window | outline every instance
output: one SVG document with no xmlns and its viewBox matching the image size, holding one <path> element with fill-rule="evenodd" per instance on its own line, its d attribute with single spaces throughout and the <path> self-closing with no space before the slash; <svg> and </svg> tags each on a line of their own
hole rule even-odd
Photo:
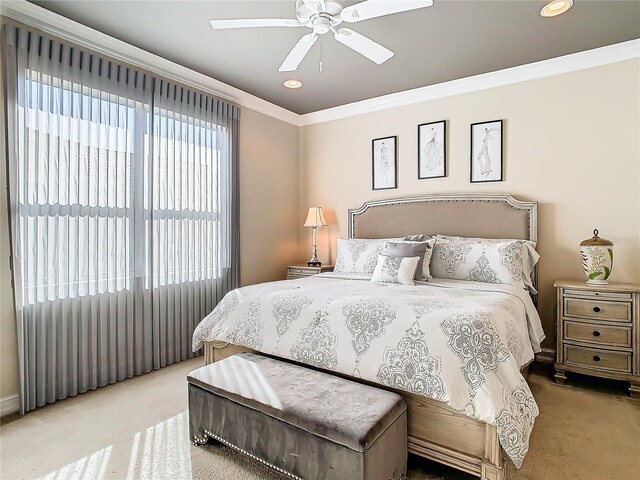
<svg viewBox="0 0 640 480">
<path fill-rule="evenodd" d="M 22 241 L 23 301 L 29 303 L 130 290 L 135 277 L 143 277 L 145 288 L 164 286 L 217 278 L 221 275 L 218 240 L 220 195 L 218 185 L 221 174 L 218 132 L 225 129 L 210 122 L 156 107 L 150 119 L 152 105 L 29 71 L 25 77 L 24 99 L 18 111 L 25 128 L 20 130 L 20 151 L 18 204 L 20 237 Z"/>
<path fill-rule="evenodd" d="M 154 112 L 154 152 L 153 179 L 156 186 L 152 196 L 153 206 L 153 234 L 160 240 L 153 245 L 154 287 L 217 278 L 220 274 L 218 266 L 219 208 L 220 202 L 218 184 L 220 173 L 220 151 L 217 144 L 217 127 L 211 123 L 178 113 L 156 108 Z"/>
</svg>

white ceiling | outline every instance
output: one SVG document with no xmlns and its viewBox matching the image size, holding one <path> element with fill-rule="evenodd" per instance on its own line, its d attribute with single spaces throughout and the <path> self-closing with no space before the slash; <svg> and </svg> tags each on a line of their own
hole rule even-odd
<svg viewBox="0 0 640 480">
<path fill-rule="evenodd" d="M 309 30 L 293 28 L 272 28 L 213 31 L 207 21 L 213 18 L 295 18 L 295 0 L 173 1 L 103 0 L 81 1 L 66 0 L 46 1 L 38 0 L 31 2 L 71 19 L 248 92 L 299 114 L 303 114 L 382 95 L 511 67 L 633 39 L 640 38 L 640 1 L 578 0 L 570 11 L 556 18 L 544 19 L 538 13 L 545 2 L 537 0 L 436 0 L 433 7 L 361 22 L 350 27 L 393 50 L 396 55 L 381 66 L 376 65 L 327 36 L 317 42 L 295 73 L 278 73 L 277 68 L 298 39 Z M 285 89 L 282 84 L 287 78 L 298 78 L 305 85 L 297 90 Z M 318 70 L 322 42 L 324 72 Z M 343 5 L 358 3 L 346 0 Z"/>
</svg>

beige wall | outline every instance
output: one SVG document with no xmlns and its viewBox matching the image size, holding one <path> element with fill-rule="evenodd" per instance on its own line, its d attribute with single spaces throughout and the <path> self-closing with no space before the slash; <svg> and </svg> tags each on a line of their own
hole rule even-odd
<svg viewBox="0 0 640 480">
<path fill-rule="evenodd" d="M 585 70 L 421 103 L 325 123 L 303 127 L 300 134 L 300 217 L 309 205 L 321 205 L 330 215 L 334 223 L 319 234 L 319 253 L 323 262 L 335 258 L 335 238 L 347 235 L 347 209 L 359 206 L 367 200 L 425 193 L 460 192 L 506 192 L 522 199 L 539 201 L 539 247 L 540 311 L 547 334 L 547 347 L 552 343 L 555 305 L 553 281 L 562 277 L 583 278 L 577 248 L 580 241 L 591 236 L 592 229 L 597 227 L 603 236 L 615 242 L 616 258 L 612 281 L 640 282 L 640 61 L 633 60 Z M 477 121 L 505 119 L 505 182 L 469 184 L 469 125 Z M 417 124 L 443 119 L 448 120 L 448 178 L 417 181 Z M 371 138 L 399 135 L 399 189 L 375 192 L 371 190 Z M 299 229 L 305 240 L 301 257 L 306 256 L 310 237 Z"/>
<path fill-rule="evenodd" d="M 286 278 L 285 266 L 297 260 L 299 249 L 298 239 L 299 227 L 303 220 L 299 220 L 298 181 L 298 127 L 272 118 L 248 109 L 242 109 L 240 141 L 241 197 L 241 280 L 244 285 Z"/>
<path fill-rule="evenodd" d="M 243 285 L 285 278 L 285 265 L 298 259 L 298 127 L 272 118 L 243 107 L 241 112 L 240 145 L 241 233 L 241 279 Z M 3 145 L 0 164 L 0 398 L 15 395 L 19 390 L 16 335 L 10 281 L 6 194 L 6 176 Z"/>
</svg>

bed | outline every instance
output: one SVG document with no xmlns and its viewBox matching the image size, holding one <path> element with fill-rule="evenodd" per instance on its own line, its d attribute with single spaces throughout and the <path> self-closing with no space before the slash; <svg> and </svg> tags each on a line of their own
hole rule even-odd
<svg viewBox="0 0 640 480">
<path fill-rule="evenodd" d="M 527 368 L 539 343 L 533 340 L 531 324 L 522 324 L 522 320 L 536 317 L 533 299 L 506 286 L 492 285 L 466 285 L 462 282 L 437 280 L 413 287 L 387 288 L 357 277 L 324 274 L 310 278 L 268 283 L 231 292 L 215 310 L 216 314 L 202 322 L 194 335 L 194 348 L 204 347 L 206 363 L 215 362 L 239 352 L 254 351 L 328 370 L 334 373 L 395 391 L 403 396 L 408 407 L 408 446 L 410 452 L 445 464 L 488 480 L 505 479 L 504 461 L 507 454 L 519 467 L 528 447 L 528 437 L 538 411 L 526 383 Z M 537 203 L 520 201 L 507 194 L 445 194 L 372 201 L 348 212 L 349 238 L 388 238 L 420 233 L 436 233 L 455 236 L 537 240 Z M 454 327 L 446 318 L 464 306 L 463 311 L 490 312 L 505 329 L 501 337 L 506 341 L 492 349 L 491 359 L 477 371 L 478 362 L 457 348 Z M 358 311 L 357 299 L 378 299 L 397 306 L 391 314 L 395 321 L 380 324 L 384 343 L 370 334 L 357 336 L 348 320 L 346 330 L 332 320 L 334 315 Z M 411 356 L 421 355 L 420 364 L 426 367 L 428 381 L 396 389 L 401 351 L 409 342 L 412 346 Z M 319 330 L 334 343 L 327 347 L 310 355 L 308 345 Z M 456 376 L 463 376 L 469 386 L 470 397 L 461 394 L 454 381 Z M 440 325 L 438 329 L 418 328 L 412 315 L 421 308 L 421 325 Z M 291 316 L 275 314 L 277 308 L 296 312 L 295 328 L 291 328 Z M 440 309 L 430 308 L 433 303 L 422 301 L 428 297 L 436 298 Z M 252 318 L 260 318 L 261 331 L 256 334 Z M 321 309 L 305 308 L 313 302 L 328 306 Z M 281 306 L 275 305 L 274 295 L 287 301 Z M 274 319 L 267 311 L 266 302 L 273 307 Z M 345 354 L 349 346 L 353 348 L 352 358 Z M 489 377 L 499 379 L 489 388 Z M 342 362 L 336 362 L 336 352 L 340 352 Z M 532 281 L 536 287 L 536 274 L 533 270 Z M 371 358 L 380 358 L 379 363 L 372 364 Z M 302 349 L 301 338 L 307 342 Z"/>
</svg>

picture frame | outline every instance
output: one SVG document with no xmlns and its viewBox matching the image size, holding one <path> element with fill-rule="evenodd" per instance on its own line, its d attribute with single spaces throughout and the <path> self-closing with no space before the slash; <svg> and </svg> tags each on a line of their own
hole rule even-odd
<svg viewBox="0 0 640 480">
<path fill-rule="evenodd" d="M 391 136 L 374 139 L 372 141 L 372 190 L 379 190 L 396 189 L 398 176 L 397 153 L 397 136 Z"/>
<path fill-rule="evenodd" d="M 447 176 L 447 170 L 446 166 L 447 154 L 446 143 L 447 145 L 446 130 L 446 119 L 440 121 L 425 123 L 418 125 L 418 179 L 442 178 Z"/>
<path fill-rule="evenodd" d="M 503 120 L 494 120 L 485 122 L 473 123 L 470 127 L 470 183 L 483 183 L 503 181 Z"/>
</svg>

